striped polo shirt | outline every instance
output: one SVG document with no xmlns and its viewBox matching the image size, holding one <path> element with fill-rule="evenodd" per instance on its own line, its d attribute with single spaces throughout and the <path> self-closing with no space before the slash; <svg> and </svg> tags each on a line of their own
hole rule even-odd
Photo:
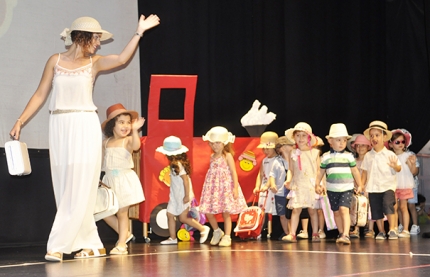
<svg viewBox="0 0 430 277">
<path fill-rule="evenodd" d="M 321 158 L 321 163 L 320 168 L 326 170 L 326 176 L 327 190 L 335 192 L 342 192 L 354 189 L 354 178 L 351 171 L 351 168 L 356 166 L 356 162 L 354 157 L 353 157 L 352 153 L 346 151 L 338 152 L 331 150 L 329 152 L 325 152 Z"/>
</svg>

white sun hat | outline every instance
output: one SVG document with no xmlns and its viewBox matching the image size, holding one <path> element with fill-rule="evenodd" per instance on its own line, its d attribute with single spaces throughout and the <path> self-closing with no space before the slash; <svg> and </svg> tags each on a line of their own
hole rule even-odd
<svg viewBox="0 0 430 277">
<path fill-rule="evenodd" d="M 333 138 L 345 137 L 348 139 L 350 139 L 352 137 L 348 134 L 346 126 L 342 123 L 335 123 L 337 124 L 332 124 L 329 131 L 329 135 L 326 136 L 326 139 Z"/>
<path fill-rule="evenodd" d="M 69 28 L 65 28 L 61 34 L 60 34 L 65 41 L 65 45 L 68 46 L 72 45 L 71 32 L 76 30 L 77 31 L 84 31 L 92 33 L 101 33 L 102 35 L 100 39 L 100 41 L 108 40 L 109 39 L 113 37 L 113 36 L 114 35 L 107 31 L 102 29 L 101 26 L 97 20 L 91 17 L 82 17 L 75 19 L 72 24 L 70 30 Z"/>
<path fill-rule="evenodd" d="M 164 154 L 169 156 L 178 155 L 186 152 L 190 150 L 186 147 L 187 146 L 182 145 L 180 138 L 174 136 L 170 136 L 166 138 L 165 138 L 163 142 L 163 146 L 157 147 L 156 151 Z"/>
<path fill-rule="evenodd" d="M 235 140 L 235 136 L 224 127 L 220 126 L 217 126 L 212 128 L 206 133 L 207 134 L 202 136 L 203 141 L 216 142 L 222 142 L 225 146 L 229 143 L 233 143 Z"/>
<path fill-rule="evenodd" d="M 285 131 L 285 136 L 286 136 L 291 139 L 294 140 L 294 136 L 293 135 L 295 131 L 302 131 L 306 133 L 310 136 L 310 142 L 309 140 L 310 146 L 314 146 L 317 142 L 316 136 L 312 133 L 312 129 L 311 127 L 308 123 L 302 122 L 300 122 L 296 124 L 294 128 L 291 128 Z"/>
</svg>

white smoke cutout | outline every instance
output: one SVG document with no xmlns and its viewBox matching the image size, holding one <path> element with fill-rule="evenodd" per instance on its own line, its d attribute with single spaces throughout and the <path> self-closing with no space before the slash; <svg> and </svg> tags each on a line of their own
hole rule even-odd
<svg viewBox="0 0 430 277">
<path fill-rule="evenodd" d="M 267 106 L 263 105 L 260 109 L 261 102 L 257 100 L 255 100 L 251 108 L 241 119 L 241 123 L 243 127 L 247 126 L 260 125 L 269 125 L 272 121 L 276 119 L 276 114 L 269 112 Z"/>
</svg>

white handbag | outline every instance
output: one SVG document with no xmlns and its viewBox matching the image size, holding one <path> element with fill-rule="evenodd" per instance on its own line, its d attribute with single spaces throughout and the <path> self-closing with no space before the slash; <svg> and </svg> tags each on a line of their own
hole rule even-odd
<svg viewBox="0 0 430 277">
<path fill-rule="evenodd" d="M 98 221 L 109 216 L 113 215 L 117 213 L 119 208 L 118 200 L 113 190 L 108 186 L 100 181 L 97 193 L 96 206 L 95 204 L 94 215 L 95 221 Z"/>
<path fill-rule="evenodd" d="M 24 142 L 21 142 L 17 140 L 12 140 L 14 141 L 9 141 L 5 143 L 5 151 L 7 160 L 8 170 L 10 175 L 16 175 L 20 176 L 23 175 L 27 175 L 31 173 L 31 166 L 27 146 Z"/>
</svg>

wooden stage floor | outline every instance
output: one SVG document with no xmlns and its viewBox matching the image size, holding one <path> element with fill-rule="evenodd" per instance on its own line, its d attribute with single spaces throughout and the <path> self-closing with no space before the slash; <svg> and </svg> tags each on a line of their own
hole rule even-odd
<svg viewBox="0 0 430 277">
<path fill-rule="evenodd" d="M 274 240 L 260 240 L 242 241 L 234 239 L 231 247 L 210 246 L 209 240 L 204 244 L 193 242 L 181 242 L 177 245 L 160 245 L 158 241 L 154 240 L 150 243 L 138 243 L 134 242 L 129 244 L 129 255 L 121 256 L 110 256 L 81 260 L 75 260 L 72 255 L 67 255 L 63 262 L 57 263 L 44 261 L 45 245 L 36 246 L 5 248 L 0 248 L 0 276 L 47 276 L 51 277 L 62 276 L 209 276 L 235 277 L 266 276 L 399 276 L 430 276 L 430 239 L 422 237 L 422 233 L 430 231 L 430 225 L 421 226 L 422 232 L 417 236 L 413 236 L 409 239 L 388 240 L 382 241 L 366 238 L 352 239 L 352 245 L 342 245 L 336 244 L 334 239 L 327 239 L 318 244 L 305 240 L 292 244 Z M 113 247 L 113 243 L 106 243 L 107 252 Z"/>
</svg>

